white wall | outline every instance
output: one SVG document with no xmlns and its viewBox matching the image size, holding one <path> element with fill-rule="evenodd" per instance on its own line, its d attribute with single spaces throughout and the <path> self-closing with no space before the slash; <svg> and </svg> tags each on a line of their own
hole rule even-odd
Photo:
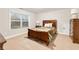
<svg viewBox="0 0 79 59">
<path fill-rule="evenodd" d="M 40 22 L 42 26 L 42 21 L 45 20 L 49 20 L 56 19 L 57 21 L 57 29 L 58 33 L 63 34 L 69 35 L 69 31 L 70 27 L 69 28 L 70 24 L 70 17 L 71 19 L 70 9 L 63 9 L 65 10 L 60 10 L 47 12 L 38 14 L 38 19 Z"/>
<path fill-rule="evenodd" d="M 11 9 L 12 10 L 18 13 L 29 15 L 30 19 L 29 20 L 29 27 L 33 28 L 34 26 L 35 28 L 36 20 L 39 20 L 42 26 L 42 21 L 44 20 L 48 20 L 57 19 L 57 26 L 58 30 L 57 28 L 58 32 L 58 33 L 63 34 L 69 35 L 69 27 L 70 29 L 69 25 L 71 25 L 69 23 L 71 15 L 70 14 L 70 10 L 68 9 L 56 11 L 52 11 L 38 14 L 36 14 L 26 11 L 18 9 Z M 13 36 L 15 36 L 19 34 L 21 34 L 27 32 L 27 28 L 17 29 L 13 29 L 15 30 L 10 29 L 10 24 L 9 11 L 10 9 L 6 8 L 0 8 L 0 32 L 6 37 L 4 38 L 9 38 Z"/>
<path fill-rule="evenodd" d="M 10 21 L 11 19 L 9 17 L 9 11 L 12 10 L 18 13 L 23 14 L 29 15 L 29 27 L 35 27 L 35 23 L 34 23 L 36 19 L 35 18 L 35 14 L 34 14 L 30 12 L 18 9 L 12 9 L 4 8 L 0 8 L 0 31 L 4 36 L 5 38 L 9 38 L 17 35 L 20 34 L 27 32 L 27 28 L 15 29 L 11 29 L 10 26 Z"/>
</svg>

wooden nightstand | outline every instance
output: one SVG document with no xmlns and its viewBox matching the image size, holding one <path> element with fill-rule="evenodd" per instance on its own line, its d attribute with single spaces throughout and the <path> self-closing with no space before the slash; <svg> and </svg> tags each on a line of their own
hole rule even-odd
<svg viewBox="0 0 79 59">
<path fill-rule="evenodd" d="M 42 26 L 36 26 L 36 28 L 40 27 Z"/>
</svg>

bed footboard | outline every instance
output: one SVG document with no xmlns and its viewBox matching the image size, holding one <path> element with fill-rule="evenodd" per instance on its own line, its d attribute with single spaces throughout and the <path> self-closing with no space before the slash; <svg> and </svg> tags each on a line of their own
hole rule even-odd
<svg viewBox="0 0 79 59">
<path fill-rule="evenodd" d="M 31 38 L 39 39 L 46 42 L 47 46 L 49 43 L 49 39 L 48 32 L 35 31 L 30 29 L 28 29 L 28 37 Z"/>
</svg>

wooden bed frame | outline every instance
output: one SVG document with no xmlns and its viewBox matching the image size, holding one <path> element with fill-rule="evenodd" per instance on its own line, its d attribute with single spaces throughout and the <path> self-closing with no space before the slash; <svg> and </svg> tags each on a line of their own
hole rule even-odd
<svg viewBox="0 0 79 59">
<path fill-rule="evenodd" d="M 28 29 L 28 38 L 32 38 L 39 39 L 43 41 L 48 45 L 50 42 L 49 41 L 49 37 L 48 32 L 35 31 L 30 29 Z M 43 20 L 43 26 L 47 23 L 52 23 L 52 27 L 53 25 L 56 29 L 57 31 L 57 21 L 55 20 Z"/>
</svg>

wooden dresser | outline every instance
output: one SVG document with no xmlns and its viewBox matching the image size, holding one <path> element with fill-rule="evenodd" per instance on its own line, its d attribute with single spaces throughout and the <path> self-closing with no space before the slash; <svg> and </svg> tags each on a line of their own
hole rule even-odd
<svg viewBox="0 0 79 59">
<path fill-rule="evenodd" d="M 72 19 L 71 24 L 72 24 L 71 28 L 72 36 L 73 43 L 79 43 L 79 19 Z"/>
</svg>

